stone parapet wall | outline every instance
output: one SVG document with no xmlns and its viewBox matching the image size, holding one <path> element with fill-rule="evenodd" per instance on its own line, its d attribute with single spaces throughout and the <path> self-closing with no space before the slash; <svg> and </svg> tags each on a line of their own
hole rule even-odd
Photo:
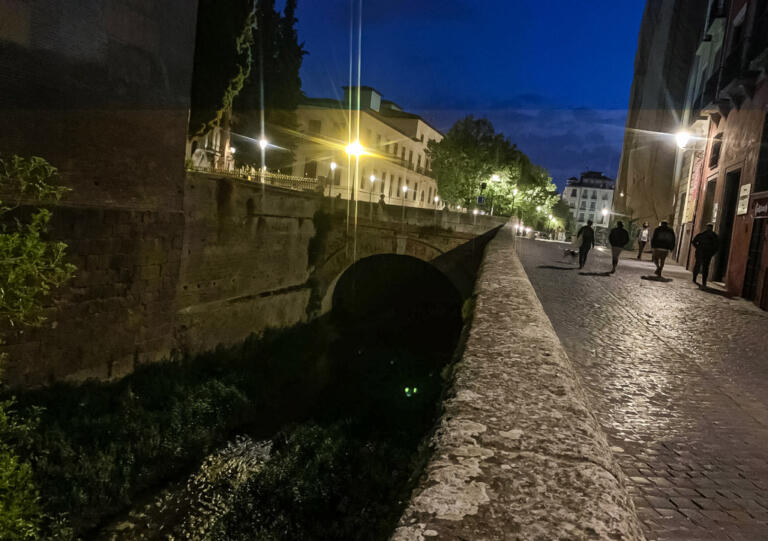
<svg viewBox="0 0 768 541">
<path fill-rule="evenodd" d="M 488 246 L 476 287 L 475 314 L 463 356 L 455 368 L 454 381 L 432 441 L 433 454 L 392 539 L 398 541 L 432 539 L 628 539 L 643 539 L 634 507 L 625 487 L 623 474 L 618 467 L 579 380 L 515 253 L 515 238 L 511 225 L 506 225 Z"/>
</svg>

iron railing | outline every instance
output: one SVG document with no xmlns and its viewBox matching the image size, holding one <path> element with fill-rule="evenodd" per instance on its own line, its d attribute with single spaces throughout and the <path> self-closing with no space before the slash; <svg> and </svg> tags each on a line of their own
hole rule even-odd
<svg viewBox="0 0 768 541">
<path fill-rule="evenodd" d="M 251 182 L 263 183 L 283 188 L 300 191 L 315 191 L 319 192 L 324 189 L 325 183 L 322 179 L 311 177 L 300 177 L 270 172 L 250 171 L 239 169 L 230 170 L 211 167 L 187 167 L 188 172 L 206 173 L 225 176 L 230 178 L 234 178 Z"/>
</svg>

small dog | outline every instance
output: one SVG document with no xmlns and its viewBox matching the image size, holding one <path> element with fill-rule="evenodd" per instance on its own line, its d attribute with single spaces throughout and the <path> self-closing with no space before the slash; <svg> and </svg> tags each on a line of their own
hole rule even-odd
<svg viewBox="0 0 768 541">
<path fill-rule="evenodd" d="M 574 259 L 578 256 L 578 252 L 577 251 L 572 249 L 567 248 L 565 248 L 563 254 L 564 259 L 565 257 L 570 256 L 572 260 L 573 259 Z"/>
</svg>

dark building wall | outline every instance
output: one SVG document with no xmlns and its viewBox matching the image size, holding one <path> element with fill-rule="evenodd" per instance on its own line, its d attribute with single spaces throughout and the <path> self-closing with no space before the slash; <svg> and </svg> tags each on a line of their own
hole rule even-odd
<svg viewBox="0 0 768 541">
<path fill-rule="evenodd" d="M 7 374 L 12 383 L 40 383 L 58 378 L 116 377 L 132 369 L 135 363 L 154 359 L 169 352 L 183 237 L 184 155 L 196 18 L 196 0 L 5 0 L 0 3 L 0 128 L 0 154 L 40 155 L 59 168 L 61 182 L 72 189 L 54 210 L 53 235 L 69 244 L 70 259 L 78 266 L 76 278 L 57 297 L 57 309 L 52 309 L 47 328 L 6 333 L 11 359 Z"/>
<path fill-rule="evenodd" d="M 706 2 L 692 2 L 685 0 L 649 0 L 646 5 L 640 32 L 635 62 L 635 74 L 631 90 L 624 142 L 613 209 L 641 222 L 646 221 L 653 225 L 662 220 L 672 221 L 674 209 L 674 175 L 676 146 L 674 134 L 679 130 L 685 101 L 689 74 L 706 18 Z"/>
<path fill-rule="evenodd" d="M 743 295 L 751 240 L 756 223 L 754 216 L 754 200 L 768 197 L 768 191 L 756 192 L 755 180 L 761 151 L 765 152 L 764 147 L 767 135 L 764 130 L 768 108 L 768 84 L 762 75 L 768 68 L 765 58 L 768 52 L 753 48 L 748 50 L 743 64 L 752 68 L 748 71 L 743 69 L 745 85 L 732 85 L 728 77 L 722 76 L 720 83 L 720 96 L 726 105 L 713 115 L 705 153 L 704 170 L 697 200 L 696 221 L 694 234 L 702 231 L 708 222 L 713 221 L 722 241 L 726 240 L 728 261 L 724 281 L 729 293 L 738 296 Z M 739 172 L 738 189 L 746 185 L 750 185 L 750 202 L 746 213 L 734 216 L 732 229 L 729 236 L 722 221 L 727 209 L 726 189 L 728 174 Z M 767 30 L 768 19 L 764 18 L 753 25 L 761 7 L 765 9 L 758 1 L 735 0 L 731 5 L 726 31 L 731 31 L 734 17 L 747 4 L 746 23 L 753 35 L 764 36 Z M 762 255 L 758 265 L 754 302 L 763 308 L 768 310 L 768 227 L 765 227 L 762 239 L 757 239 L 762 245 Z M 711 159 L 714 136 L 722 136 L 722 145 L 719 158 L 714 165 Z M 728 54 L 723 57 L 723 71 L 734 58 Z M 707 205 L 708 200 L 718 206 L 717 215 Z M 726 47 L 732 48 L 728 34 L 726 34 Z M 762 61 L 754 62 L 759 55 L 763 57 Z M 717 268 L 717 257 L 712 268 Z M 708 198 L 708 190 L 714 191 Z M 726 255 L 722 250 L 718 257 Z"/>
</svg>

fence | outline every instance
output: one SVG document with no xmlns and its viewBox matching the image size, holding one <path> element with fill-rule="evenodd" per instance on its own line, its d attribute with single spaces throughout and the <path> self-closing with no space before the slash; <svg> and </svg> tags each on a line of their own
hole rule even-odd
<svg viewBox="0 0 768 541">
<path fill-rule="evenodd" d="M 300 177 L 264 171 L 251 171 L 240 169 L 229 170 L 209 167 L 187 167 L 187 171 L 220 175 L 256 183 L 262 183 L 293 190 L 304 191 L 322 192 L 324 188 L 324 182 L 317 178 L 305 177 Z"/>
</svg>

